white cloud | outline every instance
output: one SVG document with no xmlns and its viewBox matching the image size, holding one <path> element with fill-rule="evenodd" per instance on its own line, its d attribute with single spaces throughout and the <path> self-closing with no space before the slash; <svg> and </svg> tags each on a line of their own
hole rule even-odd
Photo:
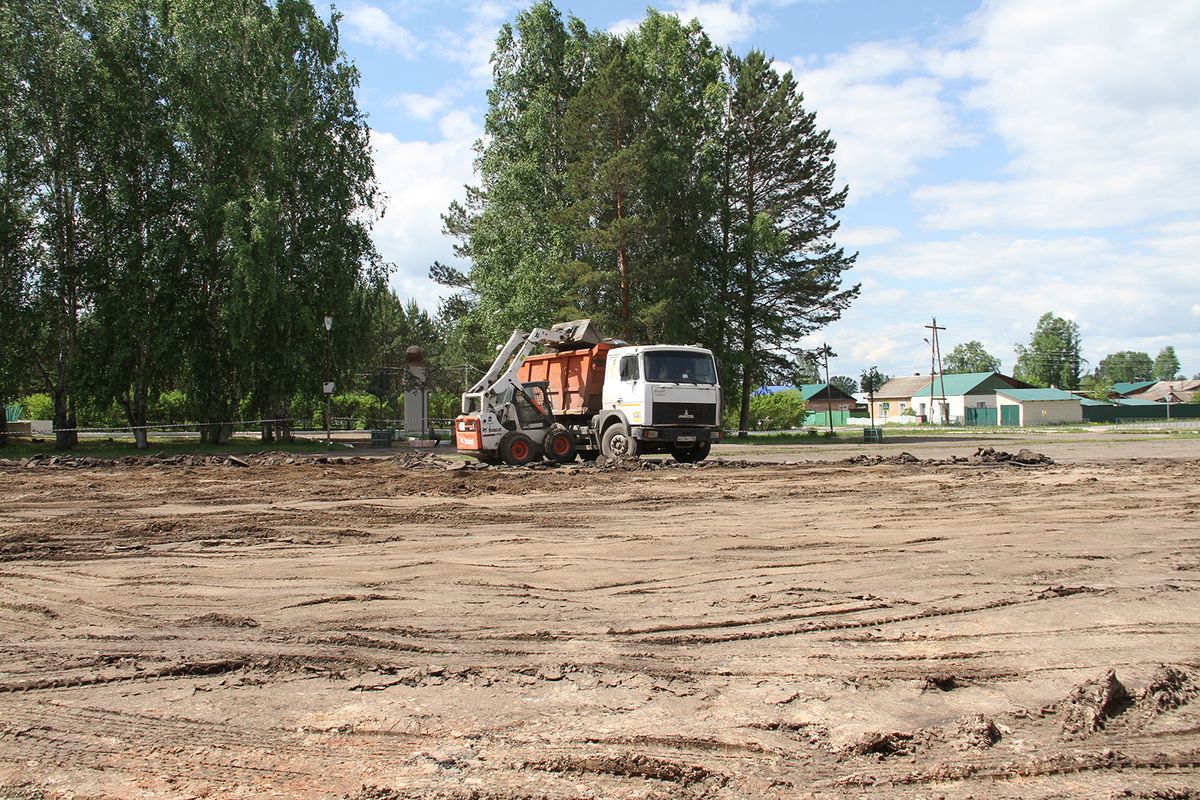
<svg viewBox="0 0 1200 800">
<path fill-rule="evenodd" d="M 641 20 L 633 18 L 624 18 L 614 23 L 607 28 L 608 32 L 613 35 L 622 36 L 635 30 L 640 24 Z"/>
<path fill-rule="evenodd" d="M 402 93 L 390 99 L 388 104 L 402 108 L 407 115 L 414 119 L 426 121 L 430 120 L 438 113 L 445 109 L 448 101 L 442 96 L 411 93 Z"/>
<path fill-rule="evenodd" d="M 686 0 L 686 2 L 676 2 L 668 13 L 673 13 L 686 23 L 695 18 L 699 21 L 707 34 L 716 44 L 727 45 L 743 41 L 756 29 L 757 25 L 748 2 L 733 2 L 729 0 Z"/>
<path fill-rule="evenodd" d="M 1181 221 L 1159 227 L 1137 243 L 1126 246 L 1098 236 L 1016 237 L 970 233 L 951 240 L 899 244 L 880 254 L 864 255 L 852 275 L 863 284 L 863 295 L 837 324 L 817 336 L 828 339 L 843 357 L 860 364 L 878 363 L 883 371 L 898 375 L 928 368 L 927 353 L 919 345 L 932 315 L 949 328 L 943 336 L 943 353 L 959 342 L 977 339 L 1010 370 L 1014 362 L 1013 344 L 1027 342 L 1038 318 L 1048 310 L 1079 323 L 1086 357 L 1093 367 L 1108 353 L 1123 350 L 1143 350 L 1153 354 L 1167 344 L 1175 345 L 1186 370 L 1200 371 L 1200 330 L 1194 320 L 1200 313 L 1200 270 L 1195 270 L 1195 237 L 1200 231 L 1200 221 Z"/>
<path fill-rule="evenodd" d="M 843 228 L 836 235 L 837 243 L 851 250 L 866 247 L 874 247 L 891 243 L 900 238 L 901 232 L 896 228 L 888 226 L 860 226 Z"/>
<path fill-rule="evenodd" d="M 491 59 L 500 26 L 519 5 L 515 2 L 500 0 L 487 0 L 468 5 L 465 23 L 457 29 L 441 29 L 431 46 L 442 57 L 467 68 L 467 74 L 471 81 L 481 85 L 490 81 L 492 74 Z"/>
<path fill-rule="evenodd" d="M 1141 4 L 1118 2 L 1014 0 L 985 6 L 971 22 L 975 40 L 960 52 L 929 60 L 944 76 L 961 77 L 973 82 L 965 101 L 971 109 L 983 112 L 1012 155 L 1008 179 L 960 181 L 923 187 L 913 197 L 929 209 L 924 223 L 940 229 L 1017 226 L 1037 228 L 1084 228 L 1137 223 L 1162 214 L 1200 209 L 1200 146 L 1200 103 L 1196 102 L 1195 88 L 1200 81 L 1200 4 L 1187 0 Z"/>
<path fill-rule="evenodd" d="M 372 131 L 378 180 L 388 198 L 386 214 L 376 225 L 373 238 L 384 259 L 397 265 L 390 283 L 406 298 L 413 298 L 424 307 L 434 309 L 440 296 L 439 288 L 427 279 L 428 268 L 436 259 L 446 263 L 456 263 L 450 239 L 443 235 L 441 217 L 453 199 L 462 199 L 465 185 L 473 180 L 473 142 L 483 133 L 466 112 L 452 111 L 441 118 L 439 125 L 443 138 L 439 141 L 401 141 L 388 132 Z"/>
<path fill-rule="evenodd" d="M 916 173 L 920 162 L 946 154 L 951 148 L 970 141 L 956 118 L 953 106 L 943 98 L 943 81 L 924 71 L 925 55 L 913 45 L 901 43 L 867 43 L 823 59 L 794 59 L 791 65 L 807 105 L 817 112 L 818 125 L 829 128 L 837 145 L 838 180 L 850 184 L 850 203 L 894 189 Z"/>
<path fill-rule="evenodd" d="M 420 49 L 420 44 L 416 37 L 406 28 L 393 21 L 387 11 L 377 6 L 366 4 L 352 4 L 344 13 L 343 27 L 351 40 L 378 48 L 394 50 L 407 58 L 413 58 Z"/>
</svg>

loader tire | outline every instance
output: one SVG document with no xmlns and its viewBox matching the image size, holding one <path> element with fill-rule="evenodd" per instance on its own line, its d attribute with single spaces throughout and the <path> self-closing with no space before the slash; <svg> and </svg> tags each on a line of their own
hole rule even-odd
<svg viewBox="0 0 1200 800">
<path fill-rule="evenodd" d="M 575 460 L 576 450 L 573 434 L 561 428 L 552 428 L 546 434 L 543 440 L 543 451 L 548 458 L 557 463 L 569 463 Z"/>
<path fill-rule="evenodd" d="M 638 441 L 631 436 L 627 427 L 623 424 L 618 423 L 611 426 L 605 430 L 601 440 L 601 451 L 607 458 L 619 460 L 629 458 L 636 458 L 638 454 Z"/>
<path fill-rule="evenodd" d="M 540 454 L 534 444 L 533 440 L 524 433 L 512 432 L 504 436 L 500 441 L 498 451 L 502 460 L 508 465 L 517 466 L 527 465 L 540 458 Z"/>
</svg>

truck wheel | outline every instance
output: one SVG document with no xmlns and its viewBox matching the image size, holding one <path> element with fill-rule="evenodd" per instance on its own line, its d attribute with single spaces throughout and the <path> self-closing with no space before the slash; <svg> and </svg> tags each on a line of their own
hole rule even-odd
<svg viewBox="0 0 1200 800">
<path fill-rule="evenodd" d="M 683 447 L 676 445 L 671 448 L 671 453 L 675 460 L 684 463 L 696 463 L 703 460 L 709 455 L 711 448 L 711 443 L 707 442 L 701 442 L 688 447 Z"/>
<path fill-rule="evenodd" d="M 543 440 L 543 450 L 550 459 L 558 463 L 568 463 L 575 460 L 576 451 L 573 434 L 560 428 L 553 428 L 548 431 Z"/>
<path fill-rule="evenodd" d="M 505 435 L 501 440 L 498 448 L 500 456 L 505 463 L 514 466 L 521 466 L 531 463 L 539 457 L 538 453 L 531 438 L 524 433 L 514 432 Z"/>
<path fill-rule="evenodd" d="M 601 442 L 601 451 L 609 459 L 637 458 L 638 453 L 638 443 L 630 434 L 625 425 L 617 423 L 605 430 Z"/>
</svg>

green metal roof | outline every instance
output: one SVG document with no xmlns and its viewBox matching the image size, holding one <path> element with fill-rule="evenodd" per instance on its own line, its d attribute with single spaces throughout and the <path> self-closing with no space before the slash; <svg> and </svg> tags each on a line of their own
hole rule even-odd
<svg viewBox="0 0 1200 800">
<path fill-rule="evenodd" d="M 1081 404 L 1087 406 L 1124 406 L 1128 407 L 1145 406 L 1159 406 L 1163 404 L 1152 400 L 1137 398 L 1122 398 L 1120 397 L 1102 401 L 1089 398 L 1081 398 Z"/>
<path fill-rule="evenodd" d="M 771 395 L 785 391 L 798 391 L 806 402 L 821 394 L 828 386 L 830 390 L 829 397 L 834 400 L 843 399 L 854 401 L 854 397 L 837 388 L 824 383 L 806 384 L 798 386 L 786 386 L 780 385 L 759 387 L 753 394 L 757 396 Z"/>
<path fill-rule="evenodd" d="M 1020 402 L 1033 401 L 1080 401 L 1079 397 L 1063 390 L 1051 388 L 1019 389 L 997 389 L 996 393 Z"/>
<path fill-rule="evenodd" d="M 990 394 L 993 390 L 1001 388 L 1010 388 L 1010 384 L 1000 378 L 998 373 L 992 372 L 982 372 L 978 373 L 967 373 L 947 374 L 935 377 L 932 382 L 932 390 L 934 398 L 942 395 L 944 382 L 944 393 L 947 397 L 974 394 Z M 913 393 L 913 397 L 930 396 L 930 382 L 926 381 L 920 390 Z"/>
<path fill-rule="evenodd" d="M 1123 395 L 1153 386 L 1157 381 L 1150 380 L 1148 381 L 1118 382 L 1113 384 L 1112 388 L 1114 392 Z"/>
</svg>

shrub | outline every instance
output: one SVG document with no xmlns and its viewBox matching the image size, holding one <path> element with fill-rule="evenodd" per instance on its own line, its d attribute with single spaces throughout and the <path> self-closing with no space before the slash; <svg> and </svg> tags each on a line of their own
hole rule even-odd
<svg viewBox="0 0 1200 800">
<path fill-rule="evenodd" d="M 750 400 L 750 425 L 753 430 L 792 430 L 802 426 L 806 416 L 806 403 L 798 390 L 785 390 L 770 395 L 760 396 L 752 396 Z"/>
<path fill-rule="evenodd" d="M 379 405 L 377 398 L 366 392 L 357 391 L 334 395 L 332 399 L 332 413 L 335 418 L 347 418 L 353 421 L 353 427 L 357 428 L 360 424 L 364 424 L 368 418 L 372 418 L 378 415 Z"/>
<path fill-rule="evenodd" d="M 170 424 L 179 424 L 194 421 L 194 415 L 187 394 L 180 390 L 173 390 L 160 393 L 157 399 L 150 404 L 147 413 L 149 421 L 153 423 Z"/>
<path fill-rule="evenodd" d="M 54 405 L 50 395 L 45 393 L 30 394 L 19 399 L 18 403 L 25 408 L 26 418 L 33 420 L 52 420 L 54 416 Z"/>
</svg>

